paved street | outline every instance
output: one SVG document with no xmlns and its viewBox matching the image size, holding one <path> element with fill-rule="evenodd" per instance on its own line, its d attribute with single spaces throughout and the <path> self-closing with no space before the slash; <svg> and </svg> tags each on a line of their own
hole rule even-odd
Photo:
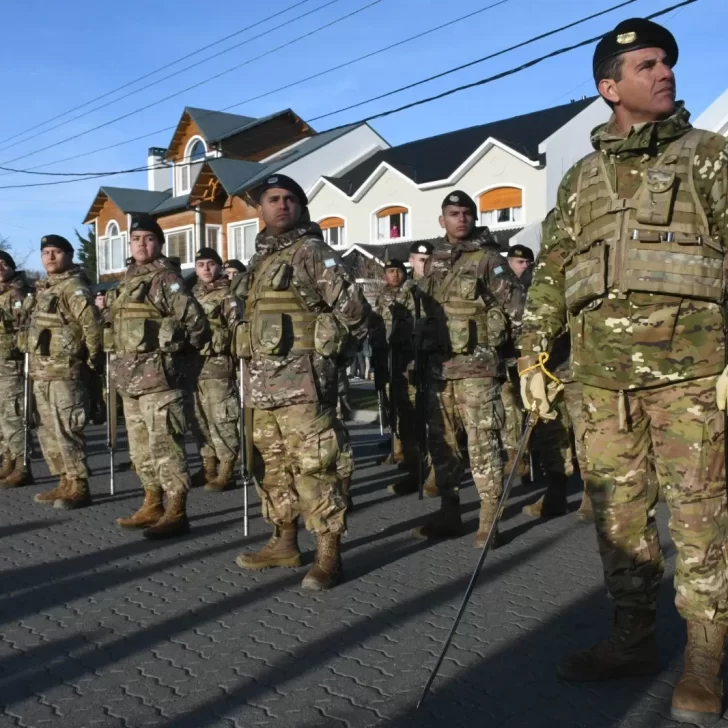
<svg viewBox="0 0 728 728">
<path fill-rule="evenodd" d="M 666 669 L 657 679 L 578 687 L 558 682 L 553 667 L 564 650 L 587 644 L 608 630 L 610 619 L 592 527 L 579 524 L 573 516 L 535 525 L 520 516 L 520 507 L 533 493 L 517 486 L 502 527 L 506 544 L 489 556 L 470 607 L 424 709 L 415 712 L 414 705 L 449 628 L 478 554 L 471 544 L 478 514 L 473 487 L 464 490 L 464 503 L 470 534 L 459 541 L 423 545 L 408 534 L 437 504 L 389 497 L 384 489 L 396 470 L 377 466 L 379 434 L 375 427 L 353 426 L 358 465 L 353 491 L 355 506 L 344 548 L 347 581 L 332 592 L 314 596 L 298 588 L 305 570 L 244 573 L 233 562 L 238 551 L 261 546 L 269 535 L 254 496 L 250 539 L 242 537 L 242 494 L 239 489 L 217 495 L 198 490 L 191 493 L 192 535 L 157 545 L 114 526 L 115 517 L 131 513 L 142 500 L 135 474 L 119 474 L 115 497 L 107 495 L 108 463 L 104 453 L 104 427 L 88 428 L 95 506 L 70 514 L 32 503 L 32 493 L 51 484 L 44 466 L 34 461 L 39 486 L 0 492 L 0 638 L 0 727 L 197 728 L 245 727 L 318 728 L 383 726 L 436 728 L 615 726 L 653 728 L 678 725 L 665 718 L 680 661 L 682 627 L 671 606 L 672 585 L 666 578 L 658 630 Z M 312 540 L 302 535 L 307 564 L 312 559 Z M 675 558 L 666 536 L 670 568 Z"/>
</svg>

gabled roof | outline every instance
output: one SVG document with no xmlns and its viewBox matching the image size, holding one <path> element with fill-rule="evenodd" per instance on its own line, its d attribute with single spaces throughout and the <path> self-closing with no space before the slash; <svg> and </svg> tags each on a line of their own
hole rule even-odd
<svg viewBox="0 0 728 728">
<path fill-rule="evenodd" d="M 224 158 L 219 158 L 215 159 L 210 159 L 205 163 L 220 182 L 228 195 L 232 195 L 250 179 L 258 175 L 266 168 L 265 164 L 254 162 Z"/>
<path fill-rule="evenodd" d="M 184 113 L 188 114 L 199 128 L 207 142 L 214 142 L 224 138 L 258 121 L 255 117 L 251 117 L 223 112 L 192 107 L 185 107 Z"/>
<path fill-rule="evenodd" d="M 323 178 L 349 196 L 353 196 L 362 185 L 383 165 L 389 165 L 417 184 L 422 184 L 446 180 L 474 154 L 489 139 L 501 144 L 535 163 L 539 160 L 539 144 L 595 101 L 593 97 L 567 104 L 514 117 L 454 131 L 410 142 L 377 152 L 341 178 Z"/>
<path fill-rule="evenodd" d="M 172 196 L 170 190 L 162 192 L 131 188 L 124 188 L 103 186 L 99 190 L 84 220 L 84 224 L 97 217 L 107 198 L 126 214 L 137 213 L 151 213 L 159 205 Z"/>
<path fill-rule="evenodd" d="M 154 215 L 159 215 L 175 211 L 187 209 L 190 197 L 189 193 L 181 196 L 173 197 L 170 196 L 149 212 Z"/>
</svg>

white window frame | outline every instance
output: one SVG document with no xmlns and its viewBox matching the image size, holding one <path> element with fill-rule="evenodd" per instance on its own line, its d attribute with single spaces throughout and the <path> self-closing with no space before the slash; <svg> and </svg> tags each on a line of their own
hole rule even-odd
<svg viewBox="0 0 728 728">
<path fill-rule="evenodd" d="M 330 218 L 340 218 L 343 222 L 343 226 L 339 226 L 342 231 L 340 236 L 342 241 L 338 245 L 334 245 L 329 242 L 328 235 L 328 229 L 322 229 L 323 238 L 326 243 L 335 250 L 344 250 L 348 248 L 347 239 L 347 230 L 348 222 L 345 216 L 337 214 L 327 214 L 326 216 L 321 218 L 318 221 L 319 224 Z"/>
<path fill-rule="evenodd" d="M 208 231 L 213 230 L 217 231 L 217 243 L 214 248 L 219 255 L 222 256 L 223 248 L 222 233 L 223 229 L 223 225 L 213 224 L 205 224 L 205 247 L 213 247 L 209 245 Z M 200 247 L 204 247 L 201 244 Z"/>
<path fill-rule="evenodd" d="M 194 135 L 188 142 L 181 162 L 175 164 L 174 182 L 175 190 L 175 196 L 179 196 L 190 192 L 199 172 L 200 169 L 208 155 L 208 148 L 204 139 L 198 135 Z M 204 150 L 204 156 L 194 164 L 190 163 L 190 156 L 192 149 L 198 142 L 202 143 Z M 192 173 L 197 169 L 197 174 Z"/>
<path fill-rule="evenodd" d="M 181 268 L 183 269 L 194 268 L 195 264 L 196 237 L 195 230 L 195 225 L 186 225 L 168 229 L 163 231 L 165 236 L 165 254 L 170 254 L 171 250 L 167 246 L 168 237 L 174 233 L 189 232 L 187 244 L 187 256 L 190 262 L 181 262 Z"/>
<path fill-rule="evenodd" d="M 524 186 L 519 184 L 503 182 L 496 185 L 492 185 L 478 192 L 473 198 L 478 206 L 478 224 L 482 226 L 486 225 L 492 230 L 507 229 L 525 225 L 526 215 L 526 190 Z M 506 222 L 497 223 L 488 223 L 483 220 L 483 215 L 498 211 L 481 212 L 479 209 L 480 205 L 480 197 L 488 192 L 503 188 L 511 188 L 521 190 L 521 208 L 504 208 L 512 211 L 519 210 L 518 219 L 512 219 Z"/>
<path fill-rule="evenodd" d="M 235 228 L 253 227 L 254 225 L 255 235 L 257 235 L 259 231 L 259 220 L 257 218 L 247 220 L 237 221 L 233 223 L 228 223 L 227 228 L 227 259 L 237 259 L 246 264 L 250 261 L 250 257 L 239 257 L 235 248 Z M 243 235 L 243 247 L 244 245 L 244 233 Z"/>
<path fill-rule="evenodd" d="M 99 238 L 97 246 L 97 251 L 99 263 L 99 269 L 102 274 L 117 273 L 125 270 L 128 250 L 128 246 L 127 233 L 122 231 L 121 227 L 117 220 L 110 220 L 107 224 L 104 236 Z M 119 241 L 122 248 L 121 266 L 116 268 L 110 266 L 113 259 L 112 245 L 115 241 Z M 112 225 L 116 228 L 116 235 L 112 234 Z"/>
<path fill-rule="evenodd" d="M 404 242 L 412 240 L 412 211 L 411 206 L 400 202 L 394 202 L 381 206 L 374 210 L 371 215 L 372 223 L 372 237 L 371 239 L 373 244 L 390 244 L 398 242 Z M 406 235 L 401 235 L 396 238 L 385 237 L 379 238 L 379 220 L 384 218 L 378 217 L 378 213 L 389 207 L 400 207 L 405 208 L 406 222 Z"/>
</svg>

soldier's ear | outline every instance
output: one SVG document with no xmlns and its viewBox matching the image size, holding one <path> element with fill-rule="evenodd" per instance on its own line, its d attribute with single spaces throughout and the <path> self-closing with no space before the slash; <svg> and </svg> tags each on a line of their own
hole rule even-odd
<svg viewBox="0 0 728 728">
<path fill-rule="evenodd" d="M 439 224 L 442 229 L 445 229 L 444 215 L 440 215 L 439 218 Z"/>
</svg>

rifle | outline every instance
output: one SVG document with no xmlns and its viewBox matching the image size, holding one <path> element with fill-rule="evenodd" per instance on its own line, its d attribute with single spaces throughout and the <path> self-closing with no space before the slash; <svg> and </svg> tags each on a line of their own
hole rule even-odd
<svg viewBox="0 0 728 728">
<path fill-rule="evenodd" d="M 426 356 L 421 347 L 421 337 L 417 336 L 415 341 L 414 362 L 415 384 L 415 413 L 418 431 L 418 476 L 419 500 L 424 500 L 425 462 L 428 450 L 427 423 L 428 408 L 427 399 L 428 375 L 426 363 Z M 421 318 L 421 302 L 419 289 L 413 288 L 412 292 L 414 301 L 415 311 L 416 327 Z"/>
<path fill-rule="evenodd" d="M 378 353 L 379 349 L 375 349 L 372 359 L 372 364 L 374 371 L 374 379 L 375 389 L 377 393 L 377 401 L 380 435 L 383 436 L 384 434 L 385 421 L 387 420 L 388 402 L 386 390 L 386 381 L 383 381 L 383 377 L 381 361 Z"/>
<path fill-rule="evenodd" d="M 388 349 L 388 371 L 389 393 L 389 402 L 388 419 L 390 431 L 390 443 L 392 463 L 394 463 L 395 451 L 395 447 L 397 436 L 397 413 L 394 376 L 395 376 L 394 367 L 395 362 L 393 348 L 390 342 Z"/>
<path fill-rule="evenodd" d="M 461 620 L 474 588 L 481 569 L 488 552 L 499 521 L 515 480 L 518 466 L 524 455 L 533 430 L 539 419 L 538 411 L 535 405 L 529 412 L 523 434 L 521 438 L 511 471 L 505 485 L 497 507 L 495 517 L 489 531 L 457 615 L 436 663 L 431 672 L 416 707 L 420 708 L 427 696 L 446 654 L 456 630 Z"/>
<path fill-rule="evenodd" d="M 31 449 L 30 420 L 32 404 L 32 400 L 29 371 L 30 363 L 30 356 L 27 351 L 24 356 L 23 391 L 23 400 L 24 404 L 23 417 L 24 439 L 24 444 L 23 463 L 25 472 L 29 472 L 30 451 Z"/>
<path fill-rule="evenodd" d="M 111 375 L 111 355 L 108 351 L 106 354 L 106 369 L 105 373 L 106 387 L 107 443 L 107 448 L 109 453 L 110 465 L 110 495 L 115 495 L 115 452 L 117 441 L 117 396 L 115 383 Z"/>
<path fill-rule="evenodd" d="M 244 386 L 244 362 L 242 357 L 239 361 L 239 386 L 240 408 L 240 451 L 244 506 L 244 536 L 248 537 L 249 525 L 249 508 L 248 487 L 254 480 L 251 470 L 253 458 L 252 421 L 253 409 L 245 407 Z"/>
</svg>

